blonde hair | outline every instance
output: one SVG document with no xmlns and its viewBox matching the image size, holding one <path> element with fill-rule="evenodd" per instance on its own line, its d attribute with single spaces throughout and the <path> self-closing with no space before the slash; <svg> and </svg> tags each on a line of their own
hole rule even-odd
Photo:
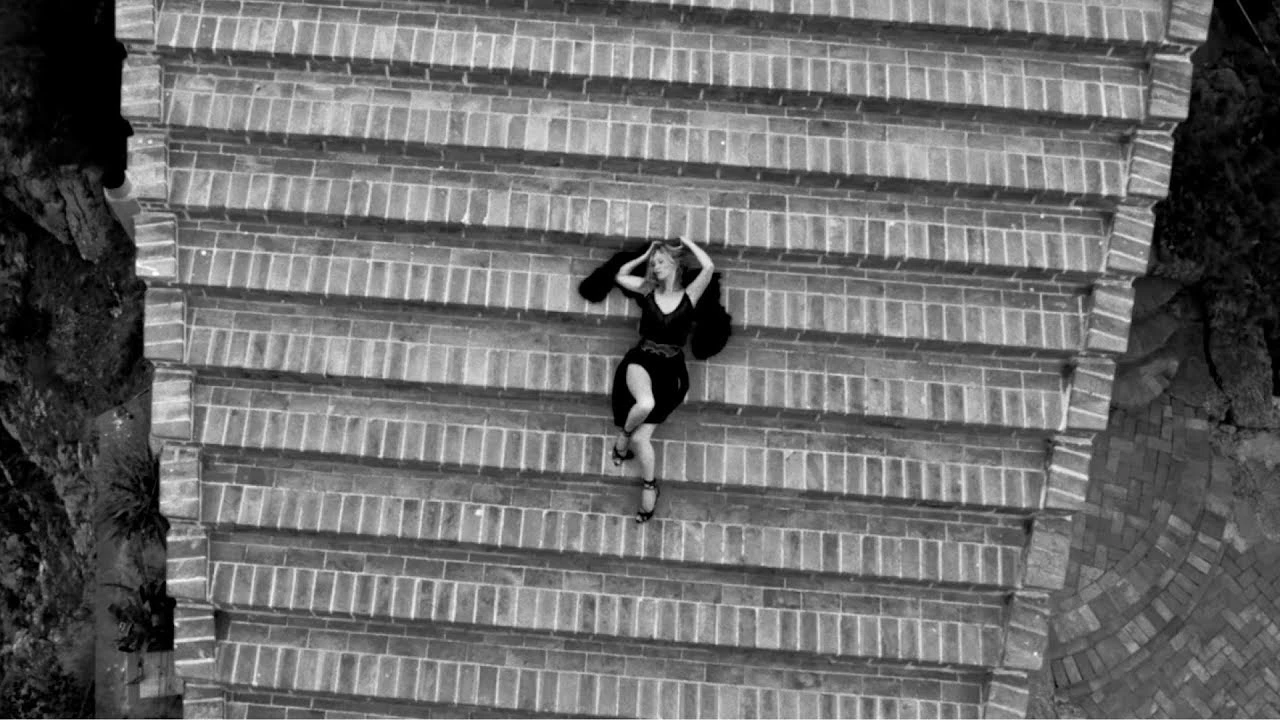
<svg viewBox="0 0 1280 720">
<path fill-rule="evenodd" d="M 675 288 L 683 288 L 683 272 L 687 264 L 688 252 L 683 244 L 661 243 L 647 262 L 645 276 L 641 291 L 641 295 L 646 295 L 659 286 L 659 282 L 653 271 L 653 259 L 660 253 L 665 253 L 672 261 L 674 265 Z"/>
</svg>

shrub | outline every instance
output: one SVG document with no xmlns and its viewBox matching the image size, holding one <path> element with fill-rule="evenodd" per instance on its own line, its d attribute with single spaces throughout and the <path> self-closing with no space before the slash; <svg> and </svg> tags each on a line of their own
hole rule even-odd
<svg viewBox="0 0 1280 720">
<path fill-rule="evenodd" d="M 101 504 L 101 511 L 111 536 L 120 541 L 137 540 L 144 544 L 153 543 L 164 545 L 169 527 L 167 519 L 161 514 L 159 506 L 159 458 L 148 449 L 117 454 L 109 471 L 111 478 L 105 489 Z"/>
<path fill-rule="evenodd" d="M 92 694 L 89 688 L 81 687 L 75 678 L 63 668 L 53 643 L 40 640 L 25 640 L 23 649 L 5 663 L 4 673 L 0 681 L 0 717 L 15 718 L 67 718 L 86 717 L 92 710 Z"/>
<path fill-rule="evenodd" d="M 165 651 L 173 649 L 174 635 L 174 609 L 177 602 L 168 596 L 165 581 L 151 578 L 133 591 L 124 604 L 114 603 L 108 607 L 117 624 L 116 646 L 119 650 L 127 653 L 139 651 Z M 107 584 L 130 591 L 127 586 L 116 583 Z"/>
</svg>

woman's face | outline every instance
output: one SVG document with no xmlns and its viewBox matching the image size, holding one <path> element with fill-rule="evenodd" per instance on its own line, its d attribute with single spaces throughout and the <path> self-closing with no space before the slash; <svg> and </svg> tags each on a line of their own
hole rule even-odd
<svg viewBox="0 0 1280 720">
<path fill-rule="evenodd" d="M 674 261 L 668 253 L 661 249 L 657 249 L 649 261 L 654 275 L 658 280 L 663 281 L 670 277 L 675 270 L 675 265 Z"/>
</svg>

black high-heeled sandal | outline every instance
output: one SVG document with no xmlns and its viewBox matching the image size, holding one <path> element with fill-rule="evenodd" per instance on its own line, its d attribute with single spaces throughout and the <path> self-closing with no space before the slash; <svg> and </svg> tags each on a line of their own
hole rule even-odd
<svg viewBox="0 0 1280 720">
<path fill-rule="evenodd" d="M 634 454 L 629 445 L 625 454 L 619 452 L 615 442 L 611 449 L 614 467 L 620 467 L 625 461 L 634 459 Z M 630 440 L 632 433 L 623 430 L 622 435 Z"/>
<path fill-rule="evenodd" d="M 642 509 L 637 511 L 636 520 L 637 524 L 643 524 L 649 521 L 655 515 L 658 500 L 661 494 L 660 487 L 656 480 L 647 480 L 642 482 L 642 489 L 651 489 L 655 492 L 653 509 L 648 511 Z"/>
</svg>

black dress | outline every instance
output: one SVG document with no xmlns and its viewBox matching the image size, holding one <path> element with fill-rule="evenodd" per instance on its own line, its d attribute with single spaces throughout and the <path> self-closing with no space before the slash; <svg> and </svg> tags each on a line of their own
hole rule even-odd
<svg viewBox="0 0 1280 720">
<path fill-rule="evenodd" d="M 675 408 L 682 403 L 689 389 L 689 379 L 683 351 L 694 322 L 694 307 L 687 294 L 683 292 L 680 302 L 672 312 L 664 313 L 658 306 L 654 295 L 651 291 L 647 296 L 629 293 L 641 308 L 639 328 L 642 341 L 625 354 L 615 373 L 612 389 L 612 407 L 615 426 L 625 428 L 626 417 L 636 402 L 626 383 L 627 367 L 632 364 L 638 364 L 646 370 L 650 378 L 655 406 L 643 422 L 655 424 L 663 422 Z"/>
</svg>

